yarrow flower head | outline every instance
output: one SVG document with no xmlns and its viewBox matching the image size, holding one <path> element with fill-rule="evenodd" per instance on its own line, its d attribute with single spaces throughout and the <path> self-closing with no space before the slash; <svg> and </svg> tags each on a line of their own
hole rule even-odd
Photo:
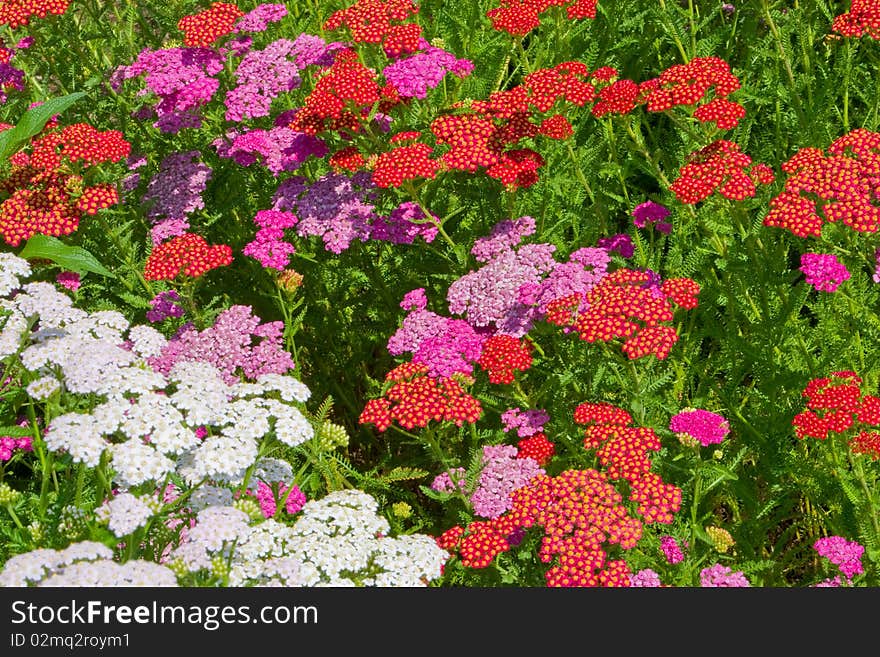
<svg viewBox="0 0 880 657">
<path fill-rule="evenodd" d="M 701 587 L 750 587 L 751 585 L 749 581 L 743 573 L 739 571 L 734 572 L 730 567 L 720 564 L 716 564 L 712 566 L 702 569 L 700 573 L 700 583 Z"/>
<path fill-rule="evenodd" d="M 806 283 L 813 286 L 816 290 L 827 292 L 835 292 L 841 283 L 849 279 L 851 275 L 844 264 L 837 259 L 835 254 L 806 253 L 801 255 L 801 264 L 800 269 L 805 275 Z"/>
<path fill-rule="evenodd" d="M 669 428 L 674 433 L 683 435 L 703 446 L 721 443 L 729 433 L 729 423 L 722 415 L 702 409 L 692 409 L 680 412 L 671 418 Z"/>
<path fill-rule="evenodd" d="M 861 560 L 865 548 L 857 542 L 848 540 L 840 536 L 831 536 L 818 539 L 813 546 L 819 555 L 826 558 L 832 563 L 838 566 L 842 575 L 849 579 L 864 572 Z"/>
<path fill-rule="evenodd" d="M 672 226 L 669 222 L 663 221 L 668 217 L 670 213 L 669 209 L 662 205 L 652 201 L 648 200 L 636 206 L 632 211 L 633 221 L 634 225 L 638 228 L 644 228 L 651 224 L 659 231 L 665 233 L 671 232 Z"/>
</svg>

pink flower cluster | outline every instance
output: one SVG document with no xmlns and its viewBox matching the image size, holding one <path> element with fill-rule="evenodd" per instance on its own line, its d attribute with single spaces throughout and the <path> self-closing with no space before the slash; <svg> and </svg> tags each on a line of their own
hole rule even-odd
<svg viewBox="0 0 880 657">
<path fill-rule="evenodd" d="M 839 262 L 836 256 L 832 254 L 804 253 L 801 257 L 801 264 L 800 269 L 805 275 L 805 281 L 819 291 L 834 292 L 841 284 L 852 276 L 843 263 Z"/>
<path fill-rule="evenodd" d="M 722 415 L 701 409 L 683 411 L 672 417 L 670 421 L 669 429 L 677 434 L 684 434 L 698 441 L 703 446 L 721 443 L 729 432 L 729 423 Z"/>
<path fill-rule="evenodd" d="M 16 450 L 27 452 L 33 451 L 32 438 L 28 436 L 20 437 L 4 436 L 0 436 L 0 461 L 7 461 L 12 458 Z"/>
<path fill-rule="evenodd" d="M 719 587 L 750 587 L 751 585 L 749 581 L 741 571 L 733 572 L 730 567 L 719 564 L 711 566 L 700 571 L 700 577 L 701 587 L 706 587 L 710 588 Z"/>
<path fill-rule="evenodd" d="M 685 556 L 679 541 L 672 536 L 666 535 L 660 538 L 660 546 L 668 563 L 673 564 L 677 564 L 684 560 Z"/>
<path fill-rule="evenodd" d="M 295 514 L 305 505 L 307 498 L 300 488 L 295 483 L 291 486 L 288 495 L 288 488 L 284 483 L 280 483 L 278 488 L 277 495 L 271 486 L 262 481 L 260 481 L 255 496 L 259 503 L 262 514 L 266 518 L 270 518 L 274 516 L 277 510 L 278 502 L 286 499 L 285 509 L 288 514 Z"/>
<path fill-rule="evenodd" d="M 865 548 L 857 542 L 848 540 L 840 536 L 829 536 L 817 540 L 813 546 L 817 553 L 839 567 L 840 571 L 845 577 L 850 578 L 863 572 L 861 560 Z"/>
<path fill-rule="evenodd" d="M 294 227 L 299 219 L 291 213 L 277 210 L 259 210 L 254 218 L 254 223 L 261 227 L 256 234 L 254 239 L 243 248 L 242 253 L 247 256 L 257 259 L 265 268 L 272 268 L 280 271 L 286 268 L 289 263 L 290 255 L 295 251 L 295 247 L 288 242 L 284 241 L 284 233 L 285 229 Z"/>
<path fill-rule="evenodd" d="M 505 432 L 509 432 L 515 429 L 519 438 L 525 438 L 533 435 L 537 433 L 543 432 L 544 426 L 550 419 L 549 413 L 542 409 L 531 409 L 523 411 L 518 407 L 509 409 L 500 415 L 503 423 L 503 428 Z"/>
</svg>

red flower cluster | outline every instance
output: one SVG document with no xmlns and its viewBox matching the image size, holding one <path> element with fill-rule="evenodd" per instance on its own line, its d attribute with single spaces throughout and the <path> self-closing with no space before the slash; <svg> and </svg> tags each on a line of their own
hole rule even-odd
<svg viewBox="0 0 880 657">
<path fill-rule="evenodd" d="M 690 279 L 669 279 L 658 287 L 653 286 L 649 273 L 624 268 L 616 270 L 602 279 L 587 295 L 586 299 L 579 293 L 558 299 L 548 305 L 546 320 L 561 326 L 570 326 L 577 331 L 581 339 L 589 342 L 608 341 L 626 337 L 622 349 L 631 360 L 651 354 L 660 359 L 666 358 L 671 348 L 679 339 L 674 327 L 662 324 L 673 320 L 673 310 L 670 301 L 687 309 L 696 308 L 699 285 Z"/>
<path fill-rule="evenodd" d="M 69 0 L 3 0 L 0 4 L 0 25 L 7 25 L 12 29 L 28 25 L 31 17 L 45 18 L 48 14 L 61 15 L 65 13 L 69 4 Z"/>
<path fill-rule="evenodd" d="M 486 168 L 487 175 L 496 178 L 509 188 L 523 188 L 531 186 L 538 180 L 537 169 L 545 163 L 543 157 L 533 149 L 515 147 L 521 139 L 543 135 L 556 139 L 563 139 L 574 133 L 570 124 L 562 114 L 555 114 L 545 119 L 538 115 L 551 111 L 556 104 L 562 101 L 581 106 L 593 100 L 595 91 L 588 79 L 588 69 L 580 62 L 564 62 L 552 68 L 541 69 L 525 76 L 523 83 L 508 90 L 492 93 L 488 100 L 471 101 L 466 112 L 438 117 L 430 126 L 437 143 L 450 147 L 439 157 L 447 168 L 475 172 L 481 167 Z"/>
<path fill-rule="evenodd" d="M 860 37 L 865 34 L 875 39 L 880 39 L 880 5 L 874 0 L 852 0 L 850 11 L 835 17 L 832 23 L 832 30 L 846 37 Z"/>
<path fill-rule="evenodd" d="M 880 424 L 880 398 L 872 395 L 863 395 L 860 387 L 863 381 L 854 371 L 836 371 L 829 376 L 811 380 L 801 394 L 807 399 L 807 410 L 797 414 L 792 421 L 797 438 L 811 437 L 826 441 L 830 433 L 842 433 L 851 429 L 858 432 L 850 441 L 850 447 L 854 453 L 868 454 L 874 459 L 880 458 L 880 443 L 876 429 Z M 869 431 L 872 426 L 876 431 Z"/>
<path fill-rule="evenodd" d="M 221 2 L 213 2 L 209 8 L 197 14 L 185 16 L 179 20 L 177 27 L 184 32 L 184 45 L 192 47 L 204 47 L 209 46 L 222 36 L 232 33 L 234 29 L 235 24 L 245 13 L 234 4 Z"/>
<path fill-rule="evenodd" d="M 84 178 L 92 176 L 93 166 L 109 162 L 118 162 L 130 153 L 130 145 L 118 131 L 101 132 L 85 122 L 59 128 L 56 122 L 49 122 L 39 136 L 32 141 L 29 149 L 20 151 L 9 159 L 12 165 L 6 178 L 0 180 L 0 196 L 5 196 L 0 205 L 0 232 L 8 245 L 16 246 L 36 234 L 55 236 L 70 234 L 77 229 L 83 213 L 92 215 L 119 202 L 118 194 L 114 186 L 108 184 L 84 185 Z"/>
<path fill-rule="evenodd" d="M 553 442 L 548 439 L 544 433 L 539 432 L 521 440 L 518 443 L 518 449 L 517 458 L 531 458 L 537 462 L 542 467 L 546 465 L 555 453 L 555 446 Z"/>
<path fill-rule="evenodd" d="M 693 116 L 702 122 L 715 122 L 718 128 L 726 130 L 735 127 L 740 119 L 745 116 L 745 109 L 740 105 L 727 99 L 727 96 L 740 88 L 740 80 L 732 74 L 728 63 L 717 57 L 698 57 L 685 64 L 677 64 L 663 71 L 659 77 L 644 83 L 639 87 L 646 93 L 646 107 L 648 112 L 659 112 L 668 110 L 675 106 L 688 106 L 700 104 L 709 93 L 713 92 L 714 97 L 696 109 Z"/>
<path fill-rule="evenodd" d="M 859 232 L 876 232 L 880 223 L 880 209 L 873 202 L 880 194 L 880 178 L 877 174 L 880 167 L 880 134 L 860 127 L 838 138 L 829 146 L 827 155 L 815 147 L 803 148 L 782 165 L 782 170 L 789 174 L 784 191 L 770 201 L 770 210 L 763 220 L 764 225 L 783 228 L 799 237 L 820 236 L 825 221 L 842 223 Z"/>
<path fill-rule="evenodd" d="M 429 377 L 427 366 L 410 362 L 391 370 L 386 376 L 386 380 L 393 383 L 382 397 L 368 401 L 359 418 L 359 424 L 374 424 L 379 431 L 384 431 L 395 421 L 405 428 L 424 427 L 432 420 L 439 422 L 450 421 L 459 426 L 466 422 L 475 423 L 482 414 L 482 408 L 478 400 L 465 392 L 460 381 L 454 377 Z"/>
<path fill-rule="evenodd" d="M 344 27 L 348 29 L 354 43 L 382 43 L 386 56 L 395 58 L 418 49 L 421 36 L 421 27 L 415 23 L 404 23 L 410 16 L 418 13 L 419 9 L 416 3 L 411 0 L 357 0 L 354 5 L 334 12 L 325 22 L 323 26 L 324 30 L 335 30 Z"/>
<path fill-rule="evenodd" d="M 373 166 L 372 179 L 379 188 L 400 187 L 404 181 L 419 178 L 434 178 L 441 165 L 438 161 L 430 158 L 432 151 L 431 147 L 424 143 L 417 143 L 398 147 L 378 155 Z"/>
<path fill-rule="evenodd" d="M 529 369 L 532 363 L 530 344 L 527 340 L 522 341 L 509 335 L 496 335 L 488 338 L 484 343 L 481 354 L 477 362 L 482 369 L 488 373 L 490 383 L 499 384 L 508 384 L 513 383 L 516 371 L 523 371 Z"/>
<path fill-rule="evenodd" d="M 181 274 L 191 277 L 198 277 L 212 269 L 229 265 L 232 261 L 232 251 L 229 245 L 209 245 L 202 236 L 191 233 L 185 233 L 160 244 L 153 249 L 147 259 L 144 269 L 145 280 L 172 280 Z"/>
<path fill-rule="evenodd" d="M 379 103 L 379 111 L 385 111 L 401 100 L 389 85 L 382 89 L 377 82 L 375 73 L 360 62 L 357 53 L 349 48 L 336 53 L 333 63 L 316 82 L 313 90 L 304 100 L 304 107 L 298 111 L 289 126 L 293 130 L 314 135 L 324 131 L 337 131 L 344 130 L 355 132 L 359 130 L 361 120 L 368 115 L 374 104 Z"/>
<path fill-rule="evenodd" d="M 514 36 L 523 36 L 540 25 L 539 15 L 552 6 L 565 6 L 568 19 L 596 18 L 597 0 L 501 0 L 499 7 L 490 10 L 485 14 L 491 19 L 494 30 L 505 31 Z"/>
<path fill-rule="evenodd" d="M 738 144 L 725 140 L 718 140 L 703 148 L 691 153 L 686 164 L 679 170 L 679 177 L 669 186 L 680 202 L 688 204 L 695 204 L 707 198 L 716 191 L 726 198 L 739 200 L 756 195 L 756 184 L 771 184 L 775 178 L 770 166 L 761 163 L 752 165 L 751 157 L 740 151 Z"/>
</svg>

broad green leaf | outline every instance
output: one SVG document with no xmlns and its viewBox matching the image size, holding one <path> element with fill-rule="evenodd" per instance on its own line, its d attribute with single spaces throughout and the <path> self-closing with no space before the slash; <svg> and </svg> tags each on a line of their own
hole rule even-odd
<svg viewBox="0 0 880 657">
<path fill-rule="evenodd" d="M 83 96 L 86 92 L 77 92 L 65 96 L 48 100 L 42 104 L 26 111 L 15 127 L 0 133 L 0 160 L 5 160 L 18 151 L 20 147 L 32 137 L 40 132 L 51 117 L 64 111 Z"/>
<path fill-rule="evenodd" d="M 108 277 L 115 278 L 114 274 L 103 266 L 91 253 L 82 247 L 66 245 L 55 237 L 38 234 L 30 238 L 18 256 L 25 259 L 38 258 L 47 259 L 65 268 L 78 273 L 90 272 L 103 275 Z"/>
</svg>

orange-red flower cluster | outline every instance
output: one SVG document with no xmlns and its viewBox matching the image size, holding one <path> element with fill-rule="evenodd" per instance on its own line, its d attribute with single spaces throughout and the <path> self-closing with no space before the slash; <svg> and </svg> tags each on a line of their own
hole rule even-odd
<svg viewBox="0 0 880 657">
<path fill-rule="evenodd" d="M 185 233 L 158 245 L 152 250 L 147 259 L 144 270 L 144 279 L 149 280 L 172 280 L 181 274 L 191 277 L 198 277 L 212 269 L 229 265 L 232 261 L 232 251 L 229 245 L 209 245 L 202 236 L 191 233 Z"/>
<path fill-rule="evenodd" d="M 349 30 L 352 41 L 356 43 L 381 43 L 387 57 L 395 57 L 418 50 L 422 31 L 418 24 L 405 22 L 410 16 L 418 13 L 419 6 L 411 0 L 357 0 L 353 6 L 333 12 L 323 25 L 324 30 L 335 30 L 344 27 Z"/>
<path fill-rule="evenodd" d="M 833 372 L 829 376 L 811 380 L 801 394 L 807 399 L 807 410 L 797 414 L 792 421 L 797 438 L 813 437 L 825 441 L 831 433 L 839 434 L 852 429 L 857 434 L 850 439 L 850 447 L 854 453 L 868 454 L 873 459 L 880 459 L 880 442 L 876 428 L 880 426 L 880 397 L 862 393 L 861 386 L 864 380 L 854 372 L 846 370 Z"/>
<path fill-rule="evenodd" d="M 880 39 L 880 5 L 874 0 L 852 0 L 850 11 L 835 17 L 832 23 L 832 30 L 846 37 L 860 37 L 866 34 L 873 39 Z"/>
<path fill-rule="evenodd" d="M 0 205 L 0 233 L 8 245 L 16 246 L 36 234 L 57 236 L 69 234 L 77 230 L 83 213 L 92 215 L 119 202 L 119 197 L 115 186 L 104 183 L 88 185 L 83 180 L 93 176 L 94 167 L 103 163 L 120 161 L 130 153 L 130 145 L 117 130 L 101 132 L 89 124 L 80 123 L 62 127 L 50 121 L 39 136 L 33 139 L 29 148 L 15 154 L 9 159 L 12 165 L 6 178 L 0 180 L 0 196 L 4 197 Z"/>
<path fill-rule="evenodd" d="M 688 161 L 679 171 L 679 177 L 669 186 L 681 203 L 694 204 L 706 199 L 716 191 L 728 199 L 741 200 L 755 195 L 757 184 L 771 184 L 775 177 L 771 168 L 763 163 L 753 164 L 750 156 L 740 151 L 738 144 L 725 140 L 716 141 L 690 154 Z"/>
<path fill-rule="evenodd" d="M 586 425 L 583 445 L 586 450 L 596 450 L 597 457 L 611 479 L 625 479 L 630 485 L 630 500 L 638 503 L 638 513 L 647 522 L 672 523 L 673 515 L 681 508 L 682 494 L 678 487 L 663 482 L 659 476 L 651 472 L 652 463 L 647 454 L 652 451 L 659 451 L 661 447 L 660 439 L 651 428 L 631 426 L 632 418 L 629 413 L 606 402 L 580 404 L 575 410 L 574 417 L 576 423 Z"/>
<path fill-rule="evenodd" d="M 666 358 L 678 338 L 675 328 L 663 323 L 672 321 L 673 313 L 672 302 L 686 309 L 696 308 L 699 285 L 691 279 L 670 279 L 657 286 L 653 285 L 650 273 L 623 268 L 606 275 L 584 298 L 579 292 L 549 303 L 546 317 L 549 322 L 562 326 L 571 326 L 584 341 L 592 342 L 626 338 L 621 350 L 631 359 L 653 354 L 660 359 Z"/>
<path fill-rule="evenodd" d="M 0 25 L 7 25 L 12 29 L 28 25 L 32 17 L 45 18 L 48 14 L 61 15 L 65 13 L 69 4 L 69 0 L 3 0 L 0 4 Z"/>
<path fill-rule="evenodd" d="M 572 19 L 596 18 L 597 0 L 500 0 L 500 6 L 486 12 L 487 17 L 491 19 L 493 28 L 500 31 L 505 31 L 514 36 L 524 36 L 540 25 L 540 14 L 553 6 L 565 7 L 567 18 Z"/>
<path fill-rule="evenodd" d="M 457 377 L 427 377 L 427 366 L 410 362 L 397 367 L 386 374 L 386 381 L 393 383 L 382 397 L 368 401 L 359 418 L 359 424 L 374 424 L 379 431 L 384 431 L 395 421 L 405 428 L 424 427 L 432 420 L 437 422 L 450 421 L 460 426 L 466 422 L 472 423 L 477 421 L 483 412 L 480 402 L 466 392 Z"/>
<path fill-rule="evenodd" d="M 233 3 L 213 2 L 209 8 L 193 15 L 187 15 L 180 19 L 177 28 L 184 32 L 184 45 L 192 47 L 204 47 L 209 46 L 222 36 L 232 33 L 236 22 L 245 14 Z"/>
<path fill-rule="evenodd" d="M 820 236 L 825 221 L 833 223 L 838 221 L 858 232 L 876 232 L 880 223 L 880 208 L 873 204 L 880 192 L 880 134 L 860 127 L 834 140 L 827 150 L 827 156 L 820 148 L 810 147 L 803 148 L 782 165 L 782 170 L 789 175 L 783 192 L 770 201 L 770 210 L 763 220 L 764 225 L 783 228 L 799 237 Z"/>
</svg>

